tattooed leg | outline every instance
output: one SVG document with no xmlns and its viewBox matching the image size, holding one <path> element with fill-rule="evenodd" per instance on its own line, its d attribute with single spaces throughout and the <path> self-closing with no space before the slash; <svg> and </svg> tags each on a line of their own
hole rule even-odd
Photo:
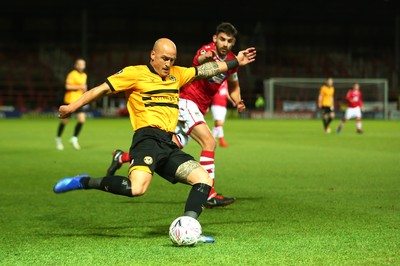
<svg viewBox="0 0 400 266">
<path fill-rule="evenodd" d="M 190 160 L 180 165 L 177 170 L 175 175 L 179 182 L 192 185 L 198 183 L 203 183 L 211 185 L 212 183 L 212 179 L 204 169 L 198 162 L 194 160 Z"/>
</svg>

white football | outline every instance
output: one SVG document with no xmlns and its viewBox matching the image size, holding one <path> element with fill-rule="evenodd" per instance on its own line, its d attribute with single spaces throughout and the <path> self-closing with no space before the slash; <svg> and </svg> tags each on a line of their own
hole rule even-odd
<svg viewBox="0 0 400 266">
<path fill-rule="evenodd" d="M 169 228 L 169 235 L 171 240 L 174 245 L 181 246 L 192 246 L 196 245 L 199 239 L 202 232 L 202 227 L 198 220 L 188 216 L 182 216 L 175 219 L 171 224 Z"/>
</svg>

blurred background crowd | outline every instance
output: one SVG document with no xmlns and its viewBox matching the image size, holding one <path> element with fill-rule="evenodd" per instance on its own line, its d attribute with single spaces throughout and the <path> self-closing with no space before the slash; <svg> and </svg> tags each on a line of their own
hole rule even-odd
<svg viewBox="0 0 400 266">
<path fill-rule="evenodd" d="M 168 37 L 176 42 L 178 49 L 177 65 L 189 66 L 196 50 L 204 43 L 210 42 L 216 25 L 223 21 L 228 21 L 235 25 L 239 32 L 238 41 L 234 51 L 251 46 L 257 47 L 257 61 L 239 71 L 243 98 L 248 102 L 254 102 L 258 93 L 263 93 L 263 80 L 273 77 L 338 78 L 383 78 L 389 81 L 389 101 L 398 103 L 400 92 L 399 78 L 400 70 L 400 14 L 396 0 L 343 1 L 291 1 L 287 0 L 273 1 L 167 1 L 76 1 L 19 1 L 3 3 L 0 12 L 0 106 L 10 106 L 20 111 L 32 110 L 43 111 L 57 109 L 64 88 L 65 76 L 71 68 L 76 57 L 84 57 L 87 61 L 88 86 L 92 87 L 103 82 L 105 78 L 127 65 L 146 64 L 154 41 L 160 37 Z M 106 103 L 117 105 L 119 101 L 116 95 L 116 102 Z"/>
</svg>

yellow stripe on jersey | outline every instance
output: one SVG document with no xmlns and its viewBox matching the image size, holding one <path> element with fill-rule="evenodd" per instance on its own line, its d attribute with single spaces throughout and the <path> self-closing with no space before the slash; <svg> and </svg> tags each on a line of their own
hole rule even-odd
<svg viewBox="0 0 400 266">
<path fill-rule="evenodd" d="M 66 84 L 77 85 L 82 85 L 86 84 L 87 80 L 87 75 L 86 73 L 82 73 L 76 70 L 73 70 L 67 75 L 66 80 Z M 83 90 L 66 90 L 65 93 L 64 97 L 64 101 L 67 105 L 75 101 L 84 93 Z"/>
<path fill-rule="evenodd" d="M 187 67 L 172 66 L 170 70 L 170 75 L 163 79 L 158 75 L 150 65 L 138 65 L 136 66 L 130 66 L 126 67 L 112 76 L 108 77 L 106 81 L 112 90 L 116 92 L 120 92 L 124 91 L 127 101 L 127 107 L 130 114 L 130 120 L 134 130 L 145 127 L 155 127 L 168 132 L 174 132 L 178 119 L 178 113 L 179 91 L 182 86 L 193 81 L 196 76 L 196 69 L 193 67 L 185 68 Z"/>
</svg>

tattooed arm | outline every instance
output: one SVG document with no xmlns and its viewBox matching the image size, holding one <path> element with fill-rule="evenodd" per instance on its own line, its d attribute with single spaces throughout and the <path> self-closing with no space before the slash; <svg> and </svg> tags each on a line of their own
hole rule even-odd
<svg viewBox="0 0 400 266">
<path fill-rule="evenodd" d="M 205 63 L 196 67 L 197 69 L 197 79 L 202 79 L 211 77 L 227 71 L 236 67 L 240 66 L 244 66 L 255 61 L 256 52 L 256 48 L 248 48 L 245 50 L 240 51 L 236 57 L 236 59 L 230 60 L 223 62 L 211 62 Z"/>
</svg>

